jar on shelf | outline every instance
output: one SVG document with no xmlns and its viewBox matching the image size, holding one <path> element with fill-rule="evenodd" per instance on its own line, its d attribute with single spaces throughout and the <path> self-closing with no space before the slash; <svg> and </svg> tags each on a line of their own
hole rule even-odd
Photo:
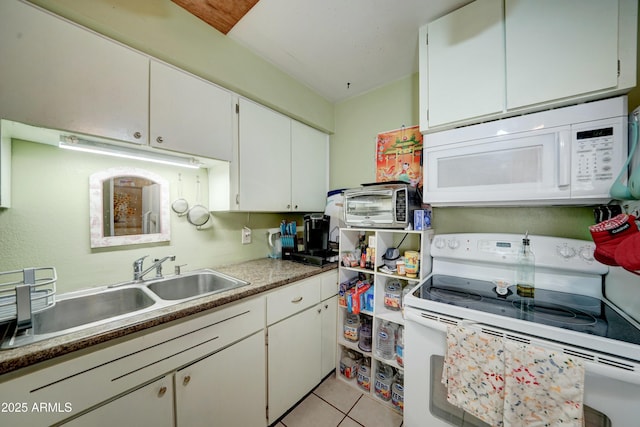
<svg viewBox="0 0 640 427">
<path fill-rule="evenodd" d="M 370 391 L 371 375 L 371 360 L 367 357 L 363 357 L 359 365 L 358 369 L 357 380 L 357 384 L 364 390 L 368 392 Z"/>
<path fill-rule="evenodd" d="M 360 326 L 359 337 L 359 342 L 358 347 L 362 350 L 366 352 L 371 352 L 372 346 L 372 321 L 368 316 L 363 316 L 361 320 Z"/>
<path fill-rule="evenodd" d="M 400 310 L 401 306 L 402 286 L 399 280 L 390 280 L 385 284 L 384 295 L 384 305 L 387 309 L 396 311 Z"/>
<path fill-rule="evenodd" d="M 403 413 L 404 405 L 404 381 L 402 372 L 398 372 L 394 378 L 392 385 L 391 392 L 391 399 L 393 406 Z"/>
<path fill-rule="evenodd" d="M 390 322 L 383 320 L 379 322 L 376 338 L 375 354 L 379 357 L 388 360 L 394 359 L 395 349 L 395 328 Z"/>
<path fill-rule="evenodd" d="M 385 401 L 391 400 L 391 390 L 393 379 L 393 368 L 390 366 L 383 363 L 379 363 L 376 373 L 374 387 L 375 392 L 376 396 Z"/>
<path fill-rule="evenodd" d="M 343 330 L 343 334 L 345 339 L 352 342 L 358 342 L 359 340 L 360 318 L 358 314 L 347 313 L 344 319 Z"/>
<path fill-rule="evenodd" d="M 343 350 L 342 355 L 340 362 L 340 372 L 345 378 L 350 380 L 356 378 L 358 371 L 358 366 L 360 358 L 359 354 L 355 352 L 347 350 Z"/>
</svg>

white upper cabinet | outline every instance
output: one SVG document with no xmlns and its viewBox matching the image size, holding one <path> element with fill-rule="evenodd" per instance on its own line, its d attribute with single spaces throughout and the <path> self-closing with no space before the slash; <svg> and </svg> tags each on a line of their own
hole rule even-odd
<svg viewBox="0 0 640 427">
<path fill-rule="evenodd" d="M 228 161 L 232 161 L 233 137 L 233 94 L 209 82 L 165 64 L 151 59 L 150 68 L 150 142 L 153 147 Z"/>
<path fill-rule="evenodd" d="M 291 151 L 290 147 L 291 135 L 291 120 L 287 117 L 250 101 L 240 98 L 239 129 L 239 206 L 240 210 L 257 211 L 290 211 L 291 197 Z"/>
<path fill-rule="evenodd" d="M 239 145 L 237 209 L 244 211 L 282 212 L 293 211 L 305 212 L 314 211 L 324 211 L 328 182 L 328 135 L 253 102 L 240 98 L 239 103 Z"/>
<path fill-rule="evenodd" d="M 505 0 L 505 13 L 507 80 L 507 110 L 593 92 L 614 89 L 618 86 L 618 0 Z"/>
<path fill-rule="evenodd" d="M 320 211 L 324 212 L 328 188 L 328 135 L 324 133 L 292 119 L 291 126 L 291 202 L 293 211 Z"/>
<path fill-rule="evenodd" d="M 426 50 L 424 58 L 425 66 L 420 69 L 420 89 L 428 100 L 428 110 L 424 109 L 423 114 L 427 114 L 430 128 L 468 118 L 479 117 L 502 112 L 504 104 L 504 53 L 503 10 L 501 1 L 493 0 L 479 0 L 442 17 L 421 29 L 420 42 Z"/>
<path fill-rule="evenodd" d="M 420 126 L 422 132 L 437 131 L 459 126 L 624 94 L 636 85 L 638 0 L 477 0 L 420 28 Z"/>
<path fill-rule="evenodd" d="M 149 63 L 148 57 L 87 30 L 28 5 L 17 1 L 1 1 L 0 9 L 0 118 L 48 128 L 68 130 L 125 141 L 138 143 L 147 141 L 149 87 L 148 83 Z"/>
</svg>

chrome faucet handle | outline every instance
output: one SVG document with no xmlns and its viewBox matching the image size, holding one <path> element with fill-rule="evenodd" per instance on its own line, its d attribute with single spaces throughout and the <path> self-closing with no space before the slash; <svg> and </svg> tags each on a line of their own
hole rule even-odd
<svg viewBox="0 0 640 427">
<path fill-rule="evenodd" d="M 141 279 L 143 269 L 143 265 L 144 259 L 148 257 L 148 255 L 147 255 L 135 260 L 133 263 L 134 276 L 134 280 L 138 280 Z"/>
<path fill-rule="evenodd" d="M 156 278 L 162 278 L 162 265 L 164 261 L 168 260 L 175 261 L 176 256 L 168 256 L 161 259 L 154 259 L 154 265 L 156 269 Z"/>
<path fill-rule="evenodd" d="M 135 270 L 137 268 L 141 270 L 143 265 L 144 259 L 148 257 L 148 255 L 147 255 L 135 260 L 133 264 Z"/>
</svg>

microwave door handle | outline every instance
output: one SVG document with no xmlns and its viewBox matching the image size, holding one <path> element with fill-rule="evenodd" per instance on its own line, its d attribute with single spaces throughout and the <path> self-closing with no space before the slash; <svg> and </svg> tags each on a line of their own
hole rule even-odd
<svg viewBox="0 0 640 427">
<path fill-rule="evenodd" d="M 564 187 L 571 185 L 571 132 L 568 130 L 558 131 L 556 135 L 556 139 L 558 150 L 558 187 Z"/>
</svg>

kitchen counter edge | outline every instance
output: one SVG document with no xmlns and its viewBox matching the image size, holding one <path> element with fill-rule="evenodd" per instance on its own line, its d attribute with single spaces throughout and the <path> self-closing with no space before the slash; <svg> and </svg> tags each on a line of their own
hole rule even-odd
<svg viewBox="0 0 640 427">
<path fill-rule="evenodd" d="M 124 319 L 115 321 L 15 348 L 0 351 L 0 375 L 2 375 L 46 361 L 138 332 L 209 310 L 218 308 L 230 303 L 239 301 L 297 281 L 336 269 L 338 264 L 332 263 L 319 267 L 292 262 L 266 258 L 229 265 L 216 267 L 215 271 L 249 282 L 249 285 L 216 294 L 193 299 L 149 312 L 131 316 Z"/>
</svg>

